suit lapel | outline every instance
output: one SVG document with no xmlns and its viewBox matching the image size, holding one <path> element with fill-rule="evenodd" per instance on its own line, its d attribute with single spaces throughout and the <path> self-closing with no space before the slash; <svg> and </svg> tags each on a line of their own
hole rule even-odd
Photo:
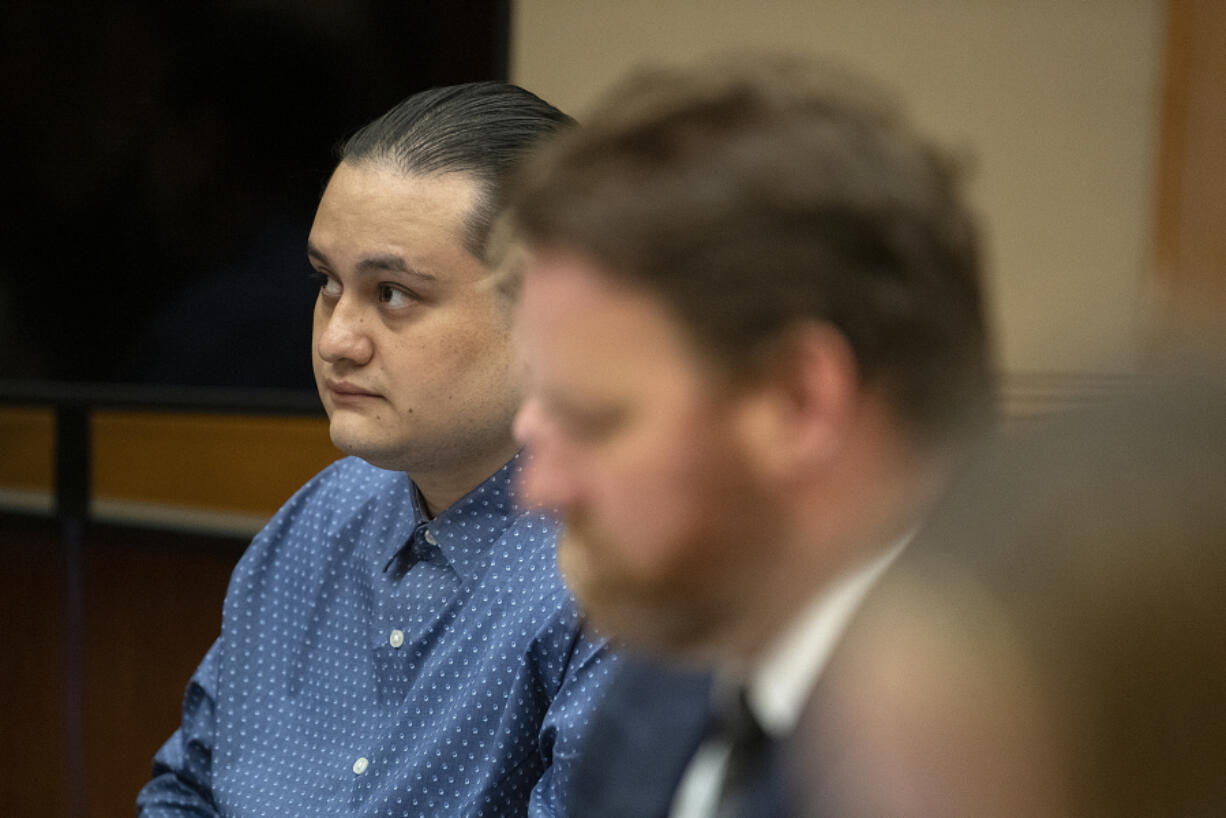
<svg viewBox="0 0 1226 818">
<path fill-rule="evenodd" d="M 628 655 L 597 711 L 575 775 L 571 802 L 574 816 L 586 818 L 663 818 L 667 815 L 679 781 L 704 734 L 708 719 L 711 680 L 708 674 L 677 672 Z"/>
</svg>

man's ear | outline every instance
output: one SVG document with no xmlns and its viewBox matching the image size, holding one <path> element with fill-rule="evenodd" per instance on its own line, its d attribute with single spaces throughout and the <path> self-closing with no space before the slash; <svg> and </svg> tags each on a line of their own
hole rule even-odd
<svg viewBox="0 0 1226 818">
<path fill-rule="evenodd" d="M 776 347 L 771 359 L 763 366 L 759 380 L 747 393 L 743 420 L 750 451 L 764 478 L 788 482 L 812 476 L 835 462 L 849 433 L 860 395 L 859 378 L 854 354 L 845 336 L 829 324 L 806 321 L 789 330 Z"/>
</svg>

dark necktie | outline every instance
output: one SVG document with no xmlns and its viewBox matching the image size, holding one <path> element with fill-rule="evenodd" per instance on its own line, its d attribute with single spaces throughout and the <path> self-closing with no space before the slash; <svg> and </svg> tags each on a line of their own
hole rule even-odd
<svg viewBox="0 0 1226 818">
<path fill-rule="evenodd" d="M 763 729 L 749 706 L 745 689 L 739 687 L 720 707 L 717 728 L 729 746 L 729 754 L 715 814 L 717 818 L 750 818 L 750 792 L 767 783 L 768 765 L 772 739 Z"/>
</svg>

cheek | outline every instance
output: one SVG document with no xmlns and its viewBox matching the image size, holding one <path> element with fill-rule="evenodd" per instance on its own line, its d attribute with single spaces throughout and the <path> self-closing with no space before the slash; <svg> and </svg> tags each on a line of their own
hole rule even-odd
<svg viewBox="0 0 1226 818">
<path fill-rule="evenodd" d="M 714 466 L 687 447 L 676 442 L 666 451 L 656 450 L 643 457 L 628 458 L 597 476 L 596 495 L 605 499 L 596 510 L 601 524 L 622 547 L 621 559 L 630 572 L 644 576 L 671 572 L 701 549 L 704 530 L 718 509 L 712 507 L 725 501 L 713 487 L 719 483 L 707 470 Z"/>
<path fill-rule="evenodd" d="M 383 383 L 400 397 L 400 410 L 427 411 L 455 397 L 458 387 L 471 372 L 471 345 L 463 335 L 455 333 L 443 334 L 424 332 L 416 332 L 411 334 L 385 334 L 377 340 L 380 360 L 379 376 Z"/>
<path fill-rule="evenodd" d="M 319 339 L 322 329 L 322 322 L 320 314 L 320 308 L 317 302 L 313 312 L 311 338 L 311 356 L 314 366 L 318 369 L 320 362 L 318 351 L 318 345 Z"/>
<path fill-rule="evenodd" d="M 492 380 L 507 378 L 512 367 L 512 350 L 509 332 L 491 324 L 491 318 L 483 312 L 451 319 L 445 331 L 434 333 L 422 333 L 418 338 L 419 342 L 402 354 L 415 356 L 421 367 L 428 367 L 440 376 L 459 386 L 465 384 L 481 387 Z"/>
</svg>

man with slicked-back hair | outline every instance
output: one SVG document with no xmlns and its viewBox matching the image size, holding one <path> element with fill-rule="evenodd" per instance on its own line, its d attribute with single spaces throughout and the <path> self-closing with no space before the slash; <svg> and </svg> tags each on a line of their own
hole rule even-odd
<svg viewBox="0 0 1226 818">
<path fill-rule="evenodd" d="M 583 636 L 574 602 L 557 575 L 553 526 L 546 517 L 515 508 L 508 487 L 520 464 L 510 425 L 522 393 L 509 339 L 511 304 L 491 275 L 486 243 L 509 174 L 529 146 L 568 124 L 570 118 L 524 89 L 490 81 L 436 89 L 411 96 L 343 142 L 310 232 L 306 254 L 318 280 L 311 358 L 334 444 L 346 454 L 300 489 L 255 538 L 232 575 L 220 635 L 187 686 L 181 725 L 156 755 L 152 778 L 138 798 L 142 816 L 549 816 L 562 814 L 576 745 L 608 666 L 605 647 Z"/>
</svg>

